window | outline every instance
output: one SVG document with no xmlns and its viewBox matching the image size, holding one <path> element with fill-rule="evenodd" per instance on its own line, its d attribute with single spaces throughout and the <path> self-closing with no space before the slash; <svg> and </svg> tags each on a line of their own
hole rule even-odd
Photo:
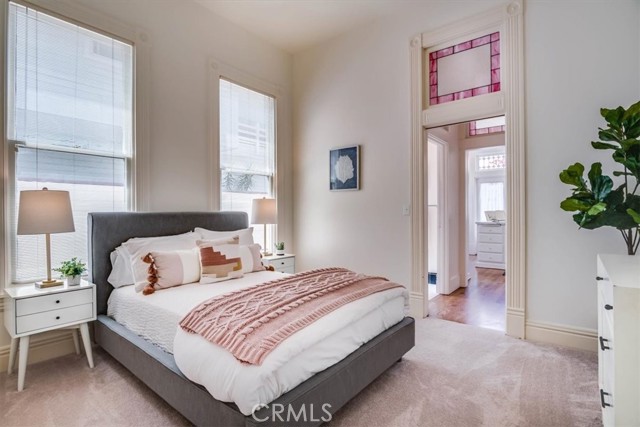
<svg viewBox="0 0 640 427">
<path fill-rule="evenodd" d="M 472 121 L 468 123 L 468 132 L 469 136 L 473 136 L 490 134 L 495 133 L 504 133 L 506 128 L 505 116 L 501 116 L 497 117 Z"/>
<path fill-rule="evenodd" d="M 250 217 L 252 200 L 256 198 L 272 197 L 274 193 L 275 151 L 275 99 L 271 97 L 225 80 L 220 79 L 220 146 L 221 210 L 245 211 Z M 263 242 L 263 226 L 256 225 L 254 229 L 255 242 Z M 272 242 L 267 241 L 267 248 L 272 247 Z"/>
<path fill-rule="evenodd" d="M 428 96 L 430 106 L 500 91 L 500 32 L 496 32 L 451 46 L 430 52 L 429 57 L 429 80 L 427 86 L 429 90 Z"/>
<path fill-rule="evenodd" d="M 29 281 L 45 277 L 44 240 L 43 236 L 19 236 L 15 234 L 20 191 L 47 188 L 70 191 L 76 232 L 52 235 L 52 266 L 58 266 L 61 261 L 75 256 L 87 261 L 87 212 L 129 210 L 131 203 L 130 184 L 133 130 L 133 46 L 126 43 L 22 5 L 10 2 L 8 18 L 7 72 L 8 76 L 8 133 L 10 172 L 13 185 L 10 191 L 12 252 L 11 257 L 13 282 Z"/>
</svg>

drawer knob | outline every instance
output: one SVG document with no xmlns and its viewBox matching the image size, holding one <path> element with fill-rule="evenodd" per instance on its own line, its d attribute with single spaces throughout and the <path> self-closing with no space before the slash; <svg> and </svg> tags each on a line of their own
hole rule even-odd
<svg viewBox="0 0 640 427">
<path fill-rule="evenodd" d="M 56 316 L 56 320 L 60 320 L 60 316 Z"/>
<path fill-rule="evenodd" d="M 613 308 L 613 306 L 609 304 L 605 304 L 604 307 L 605 310 L 612 310 Z"/>
<path fill-rule="evenodd" d="M 611 394 L 606 392 L 605 393 L 603 389 L 600 389 L 600 393 L 601 403 L 602 408 L 608 407 L 612 407 L 614 406 L 610 404 L 605 402 L 605 396 L 611 396 Z"/>
<path fill-rule="evenodd" d="M 609 342 L 609 340 L 604 338 L 605 337 L 600 336 L 599 338 L 600 346 L 601 350 L 606 351 L 604 350 L 609 350 L 612 348 L 605 344 Z"/>
<path fill-rule="evenodd" d="M 59 304 L 60 302 L 60 300 L 56 300 L 56 304 Z"/>
<path fill-rule="evenodd" d="M 596 276 L 596 280 L 599 281 L 605 280 L 604 278 L 600 276 Z"/>
</svg>

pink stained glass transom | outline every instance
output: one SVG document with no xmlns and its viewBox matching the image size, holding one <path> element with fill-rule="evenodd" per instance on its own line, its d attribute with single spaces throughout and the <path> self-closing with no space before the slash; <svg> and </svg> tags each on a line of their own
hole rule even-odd
<svg viewBox="0 0 640 427">
<path fill-rule="evenodd" d="M 494 33 L 471 40 L 429 53 L 429 101 L 430 105 L 435 105 L 476 96 L 500 91 L 501 87 L 500 78 L 500 32 Z M 490 84 L 483 86 L 471 88 L 457 92 L 439 95 L 438 90 L 438 61 L 442 58 L 485 45 L 490 44 L 490 71 Z"/>
<path fill-rule="evenodd" d="M 477 121 L 472 121 L 468 123 L 468 132 L 469 136 L 474 136 L 490 134 L 497 133 L 505 132 L 506 128 L 505 125 L 494 126 L 488 127 L 477 127 Z"/>
</svg>

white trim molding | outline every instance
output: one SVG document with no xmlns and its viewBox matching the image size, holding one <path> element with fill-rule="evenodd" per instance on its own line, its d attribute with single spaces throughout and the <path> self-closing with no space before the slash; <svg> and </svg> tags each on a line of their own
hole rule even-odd
<svg viewBox="0 0 640 427">
<path fill-rule="evenodd" d="M 571 327 L 550 323 L 526 321 L 526 336 L 528 340 L 556 345 L 590 351 L 596 352 L 598 346 L 597 342 L 598 338 L 597 330 Z"/>
<path fill-rule="evenodd" d="M 219 132 L 220 127 L 219 118 L 219 82 L 221 78 L 272 97 L 275 99 L 276 115 L 275 137 L 276 145 L 275 183 L 276 199 L 278 186 L 277 181 L 279 164 L 278 159 L 278 130 L 280 126 L 280 119 L 279 110 L 282 103 L 283 93 L 282 87 L 268 82 L 258 77 L 210 57 L 208 64 L 209 68 L 209 114 L 208 118 L 209 154 L 209 160 L 210 164 L 208 181 L 210 185 L 208 193 L 208 205 L 210 210 L 215 211 L 220 210 L 220 185 Z M 280 213 L 280 205 L 277 209 Z"/>
<path fill-rule="evenodd" d="M 508 268 L 506 274 L 506 331 L 508 335 L 520 338 L 525 338 L 526 251 L 526 230 L 525 193 L 526 187 L 524 117 L 524 61 L 523 0 L 516 0 L 500 7 L 455 23 L 434 31 L 423 33 L 413 38 L 410 43 L 411 61 L 411 116 L 412 158 L 411 165 L 412 187 L 411 191 L 412 215 L 411 229 L 412 241 L 412 277 L 411 287 L 412 315 L 422 318 L 428 314 L 425 289 L 426 236 L 424 199 L 425 189 L 425 142 L 422 130 L 494 115 L 505 115 L 507 126 L 505 137 L 507 164 L 507 200 L 506 255 Z M 428 50 L 460 42 L 479 34 L 491 31 L 501 31 L 502 91 L 495 93 L 434 106 L 427 107 L 423 84 L 426 56 Z"/>
<path fill-rule="evenodd" d="M 425 249 L 428 236 L 426 227 L 424 226 L 426 217 L 424 207 L 426 186 L 425 181 L 425 143 L 422 123 L 423 99 L 423 89 L 422 80 L 423 76 L 422 43 L 421 36 L 415 36 L 410 43 L 411 71 L 411 137 L 412 141 L 411 156 L 411 242 L 412 246 L 411 269 L 411 314 L 418 319 L 428 316 L 428 287 L 426 273 L 425 275 L 427 254 Z"/>
</svg>

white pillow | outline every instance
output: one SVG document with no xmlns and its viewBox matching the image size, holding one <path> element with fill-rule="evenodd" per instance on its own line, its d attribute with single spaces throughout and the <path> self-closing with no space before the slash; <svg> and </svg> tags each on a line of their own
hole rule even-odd
<svg viewBox="0 0 640 427">
<path fill-rule="evenodd" d="M 194 229 L 194 233 L 199 233 L 202 237 L 203 240 L 214 240 L 225 239 L 230 238 L 234 236 L 239 236 L 239 245 L 249 245 L 254 244 L 253 235 L 253 227 L 248 228 L 234 231 L 214 231 L 198 227 Z"/>
<path fill-rule="evenodd" d="M 121 246 L 112 251 L 111 256 L 112 269 L 107 281 L 115 288 L 134 284 L 134 280 L 132 270 L 130 257 L 127 251 Z"/>
<path fill-rule="evenodd" d="M 196 241 L 201 237 L 198 233 L 190 232 L 181 235 L 154 237 L 150 238 L 133 238 L 122 244 L 123 249 L 128 252 L 136 291 L 140 293 L 147 284 L 149 264 L 145 263 L 143 259 L 147 254 L 153 251 L 168 251 L 192 249 L 196 247 Z"/>
</svg>

